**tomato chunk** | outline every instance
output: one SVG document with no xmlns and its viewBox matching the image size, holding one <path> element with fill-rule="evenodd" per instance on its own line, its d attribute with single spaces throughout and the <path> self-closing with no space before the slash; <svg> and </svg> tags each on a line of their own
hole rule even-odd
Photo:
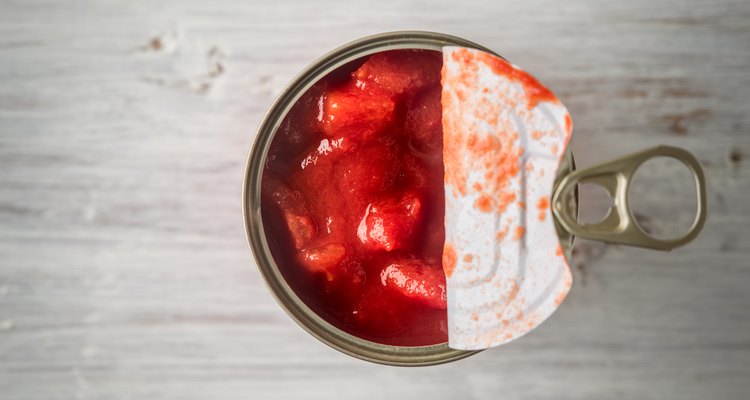
<svg viewBox="0 0 750 400">
<path fill-rule="evenodd" d="M 412 146 L 417 150 L 424 153 L 433 153 L 442 147 L 442 128 L 441 87 L 431 87 L 409 99 L 405 121 L 405 129 L 410 138 Z"/>
<path fill-rule="evenodd" d="M 423 260 L 411 259 L 405 259 L 403 260 L 396 260 L 385 267 L 380 274 L 380 278 L 383 285 L 393 288 L 406 297 L 420 302 L 429 307 L 441 309 L 445 309 L 447 300 L 445 277 L 441 266 L 438 262 L 430 263 Z"/>
<path fill-rule="evenodd" d="M 293 189 L 273 174 L 268 173 L 264 175 L 262 182 L 262 194 L 268 201 L 273 206 L 280 212 L 288 230 L 295 248 L 300 249 L 315 237 L 317 232 L 316 225 L 309 213 L 305 204 L 305 199 L 301 192 Z"/>
<path fill-rule="evenodd" d="M 430 85 L 439 87 L 440 81 L 440 73 L 442 65 L 442 53 L 424 50 L 403 50 L 399 51 L 375 53 L 371 58 L 352 74 L 357 80 L 365 85 L 375 84 L 391 93 L 398 95 L 419 90 Z"/>
<path fill-rule="evenodd" d="M 336 183 L 328 183 L 338 185 L 339 193 L 356 202 L 369 201 L 372 197 L 391 189 L 398 172 L 398 150 L 396 146 L 378 142 L 362 148 L 343 157 L 336 166 Z"/>
<path fill-rule="evenodd" d="M 413 235 L 417 232 L 422 214 L 422 204 L 420 198 L 413 191 L 398 197 L 388 197 L 369 204 L 359 224 L 357 234 L 363 245 L 370 249 L 389 251 L 408 248 L 411 244 Z"/>
<path fill-rule="evenodd" d="M 359 87 L 355 85 L 347 85 L 328 92 L 323 101 L 319 121 L 325 134 L 334 137 L 348 137 L 358 142 L 366 142 L 380 135 L 390 128 L 395 119 L 396 103 L 391 94 L 376 87 Z"/>
</svg>

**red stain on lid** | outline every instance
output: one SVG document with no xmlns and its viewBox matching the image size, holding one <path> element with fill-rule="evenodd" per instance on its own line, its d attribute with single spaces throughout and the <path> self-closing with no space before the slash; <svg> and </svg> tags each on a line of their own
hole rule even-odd
<svg viewBox="0 0 750 400">
<path fill-rule="evenodd" d="M 497 232 L 496 237 L 497 241 L 501 241 L 506 237 L 509 230 L 510 229 L 506 226 Z"/>
<path fill-rule="evenodd" d="M 520 173 L 520 157 L 522 153 L 522 149 L 515 150 L 510 147 L 516 142 L 517 133 L 513 132 L 506 137 L 488 136 L 479 139 L 474 135 L 470 135 L 466 144 L 466 150 L 470 158 L 479 161 L 485 171 L 485 180 L 482 186 L 485 192 L 480 196 L 496 199 L 496 206 L 499 211 L 503 211 L 507 205 L 515 200 L 516 194 L 508 189 L 508 182 Z M 468 177 L 469 171 L 461 171 L 464 178 Z M 490 202 L 485 201 L 481 204 L 489 206 Z"/>
<path fill-rule="evenodd" d="M 456 266 L 457 262 L 457 258 L 455 250 L 451 244 L 446 243 L 443 250 L 442 259 L 442 263 L 444 272 L 447 277 L 451 276 Z"/>
<path fill-rule="evenodd" d="M 538 218 L 540 221 L 544 221 L 546 217 L 547 210 L 548 210 L 550 206 L 549 199 L 547 196 L 542 196 L 539 200 L 537 204 L 537 207 L 539 211 Z"/>
<path fill-rule="evenodd" d="M 520 158 L 524 150 L 514 146 L 518 139 L 518 134 L 510 127 L 498 126 L 497 135 L 480 136 L 473 132 L 482 131 L 476 126 L 466 126 L 462 118 L 462 105 L 468 95 L 481 91 L 478 79 L 478 61 L 482 61 L 481 54 L 464 49 L 459 49 L 450 55 L 453 61 L 461 64 L 460 74 L 451 77 L 452 91 L 442 94 L 444 143 L 443 152 L 445 171 L 445 183 L 452 186 L 462 196 L 469 194 L 468 176 L 470 171 L 466 169 L 464 160 L 468 158 L 482 166 L 485 173 L 485 181 L 471 186 L 478 193 L 478 198 L 475 202 L 475 207 L 481 211 L 488 212 L 495 208 L 500 211 L 505 210 L 509 204 L 515 200 L 515 193 L 509 192 L 507 186 L 509 181 L 518 175 L 521 167 Z M 502 111 L 498 105 L 484 98 L 479 106 L 472 110 L 475 118 L 493 126 L 498 124 L 498 116 Z M 443 85 L 446 84 L 445 68 L 443 70 Z"/>
<path fill-rule="evenodd" d="M 506 302 L 509 304 L 513 302 L 518 295 L 520 288 L 517 282 L 513 281 L 511 285 L 510 289 L 508 293 Z"/>
<path fill-rule="evenodd" d="M 564 300 L 569 292 L 572 286 L 572 278 L 569 274 L 564 283 L 564 285 L 561 291 L 555 296 L 554 303 L 559 306 Z"/>
<path fill-rule="evenodd" d="M 481 53 L 476 53 L 477 58 L 487 65 L 496 73 L 505 76 L 509 79 L 518 83 L 524 88 L 525 94 L 528 102 L 527 107 L 531 109 L 541 102 L 559 102 L 554 94 L 534 77 L 528 73 L 515 67 L 511 63 L 487 53 Z"/>
<path fill-rule="evenodd" d="M 537 130 L 538 131 L 533 131 L 531 134 L 531 138 L 535 140 L 539 140 L 540 139 L 546 135 L 546 132 Z"/>
<path fill-rule="evenodd" d="M 499 196 L 498 207 L 498 211 L 502 212 L 512 203 L 516 200 L 516 194 L 513 192 L 503 192 L 498 195 Z"/>
<path fill-rule="evenodd" d="M 567 294 L 568 293 L 562 292 L 555 297 L 554 303 L 557 305 L 560 305 L 563 301 Z"/>
<path fill-rule="evenodd" d="M 493 210 L 494 206 L 494 201 L 489 195 L 483 194 L 474 202 L 474 207 L 484 212 L 489 212 Z"/>
</svg>

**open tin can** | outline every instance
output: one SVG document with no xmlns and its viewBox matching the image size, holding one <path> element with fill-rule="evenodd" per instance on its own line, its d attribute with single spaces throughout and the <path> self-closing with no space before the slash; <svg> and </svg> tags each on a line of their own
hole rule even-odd
<svg viewBox="0 0 750 400">
<path fill-rule="evenodd" d="M 565 257 L 569 259 L 575 237 L 667 250 L 687 243 L 698 234 L 705 220 L 705 179 L 699 163 L 690 153 L 673 147 L 661 146 L 583 170 L 576 170 L 573 156 L 569 148 L 565 150 L 560 162 L 551 199 L 551 207 L 560 244 Z M 294 291 L 281 272 L 271 252 L 264 228 L 261 210 L 261 184 L 265 161 L 274 136 L 285 117 L 300 97 L 318 81 L 341 66 L 366 56 L 383 51 L 401 49 L 420 49 L 441 51 L 447 45 L 479 50 L 495 55 L 491 50 L 463 39 L 443 34 L 424 32 L 394 32 L 370 36 L 347 44 L 325 55 L 311 64 L 290 83 L 272 105 L 259 127 L 248 159 L 243 191 L 243 208 L 247 237 L 259 269 L 272 293 L 283 308 L 297 323 L 312 335 L 333 348 L 357 358 L 383 364 L 407 366 L 421 366 L 445 363 L 466 357 L 478 352 L 452 349 L 447 343 L 425 346 L 400 346 L 386 345 L 362 339 L 339 329 L 316 314 Z M 696 217 L 688 233 L 679 238 L 668 240 L 654 239 L 639 227 L 628 207 L 628 191 L 630 179 L 641 164 L 653 157 L 671 157 L 682 161 L 694 175 L 698 196 L 698 208 Z M 612 209 L 602 222 L 594 225 L 578 224 L 578 196 L 577 187 L 578 183 L 594 183 L 603 186 L 615 200 Z"/>
</svg>

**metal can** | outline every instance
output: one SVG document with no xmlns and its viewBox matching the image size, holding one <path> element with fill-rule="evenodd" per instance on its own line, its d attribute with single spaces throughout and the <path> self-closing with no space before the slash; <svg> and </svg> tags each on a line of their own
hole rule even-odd
<svg viewBox="0 0 750 400">
<path fill-rule="evenodd" d="M 378 363 L 393 365 L 431 365 L 453 361 L 472 355 L 476 351 L 463 351 L 450 349 L 446 343 L 436 345 L 412 347 L 385 345 L 361 339 L 337 328 L 314 313 L 294 292 L 285 280 L 270 252 L 263 226 L 260 210 L 260 186 L 263 167 L 271 141 L 281 122 L 299 97 L 316 82 L 339 67 L 359 58 L 382 51 L 398 49 L 424 49 L 440 51 L 444 46 L 460 46 L 492 52 L 482 46 L 457 37 L 437 33 L 419 32 L 392 32 L 368 37 L 352 42 L 332 51 L 314 62 L 298 75 L 284 90 L 273 104 L 260 125 L 248 160 L 243 192 L 243 206 L 247 236 L 259 268 L 270 290 L 279 303 L 296 322 L 311 334 L 328 345 L 354 357 Z M 560 169 L 560 178 L 570 172 L 574 165 L 572 153 L 568 152 Z M 572 248 L 573 237 L 560 228 L 561 240 L 567 252 Z"/>
<path fill-rule="evenodd" d="M 555 180 L 555 194 L 552 203 L 558 235 L 565 255 L 569 258 L 575 236 L 661 249 L 667 249 L 685 243 L 694 237 L 702 226 L 705 216 L 705 183 L 700 166 L 694 158 L 683 150 L 662 147 L 577 172 L 573 156 L 569 148 L 565 152 Z M 400 346 L 386 345 L 362 339 L 341 330 L 320 317 L 303 302 L 286 281 L 269 249 L 261 215 L 261 182 L 264 165 L 272 140 L 281 123 L 294 104 L 313 84 L 341 66 L 374 53 L 398 49 L 422 49 L 439 51 L 446 46 L 458 46 L 480 50 L 499 56 L 487 48 L 461 38 L 438 33 L 411 31 L 402 31 L 369 36 L 349 43 L 330 52 L 312 63 L 293 79 L 277 98 L 261 122 L 248 158 L 243 190 L 243 209 L 247 238 L 260 271 L 270 291 L 288 315 L 313 336 L 333 348 L 356 358 L 382 364 L 404 366 L 422 366 L 446 363 L 467 357 L 479 352 L 450 349 L 446 343 L 426 346 Z M 698 215 L 691 231 L 679 240 L 666 243 L 645 236 L 631 220 L 627 203 L 627 190 L 630 177 L 646 159 L 659 155 L 677 158 L 686 163 L 693 173 L 699 190 Z M 603 226 L 581 226 L 577 224 L 578 206 L 577 182 L 601 180 L 602 174 L 610 174 L 618 181 L 604 186 L 615 198 L 620 218 Z M 621 232 L 616 231 L 619 225 L 628 228 Z M 608 164 L 615 168 L 605 168 Z"/>
</svg>

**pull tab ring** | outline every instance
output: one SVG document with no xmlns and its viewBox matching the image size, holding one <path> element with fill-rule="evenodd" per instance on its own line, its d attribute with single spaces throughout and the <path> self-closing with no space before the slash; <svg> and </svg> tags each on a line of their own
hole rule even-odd
<svg viewBox="0 0 750 400">
<path fill-rule="evenodd" d="M 706 219 L 706 198 L 705 177 L 701 165 L 693 155 L 684 149 L 663 145 L 632 154 L 588 168 L 577 170 L 564 177 L 557 186 L 552 197 L 553 212 L 558 221 L 569 233 L 582 238 L 661 250 L 668 250 L 685 245 L 696 237 L 703 227 Z M 633 177 L 638 168 L 646 161 L 658 157 L 669 157 L 679 160 L 688 167 L 695 181 L 697 196 L 697 208 L 695 218 L 688 232 L 679 238 L 671 239 L 659 239 L 650 235 L 639 226 L 629 205 L 628 194 Z M 598 223 L 581 225 L 572 213 L 575 187 L 583 183 L 592 183 L 602 186 L 615 201 L 604 220 Z"/>
</svg>

